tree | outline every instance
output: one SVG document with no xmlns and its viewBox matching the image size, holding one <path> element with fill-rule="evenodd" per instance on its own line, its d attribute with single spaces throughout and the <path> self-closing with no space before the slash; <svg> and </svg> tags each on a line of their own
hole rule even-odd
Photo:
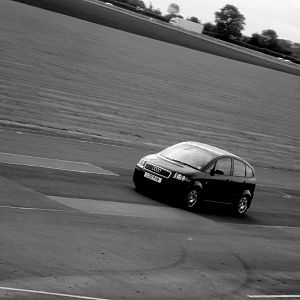
<svg viewBox="0 0 300 300">
<path fill-rule="evenodd" d="M 269 29 L 265 30 L 263 30 L 262 33 L 263 36 L 270 40 L 274 40 L 278 38 L 278 36 L 275 30 Z"/>
<path fill-rule="evenodd" d="M 267 48 L 268 46 L 268 40 L 262 35 L 257 33 L 253 33 L 248 43 L 255 46 L 262 48 Z"/>
<path fill-rule="evenodd" d="M 284 54 L 287 55 L 293 55 L 293 43 L 291 41 L 282 39 L 277 39 L 277 48 L 279 52 Z"/>
<path fill-rule="evenodd" d="M 183 18 L 183 17 L 179 15 L 180 9 L 179 5 L 178 5 L 175 3 L 171 3 L 168 8 L 168 11 L 167 9 L 168 14 L 164 16 L 166 19 L 171 20 L 171 19 L 176 17 Z"/>
<path fill-rule="evenodd" d="M 146 7 L 145 3 L 141 0 L 131 0 L 131 1 L 133 5 L 134 6 L 139 7 L 143 9 L 147 8 Z"/>
<path fill-rule="evenodd" d="M 203 30 L 209 32 L 216 32 L 216 26 L 210 22 L 206 22 L 208 23 L 204 23 L 204 27 Z"/>
<path fill-rule="evenodd" d="M 294 56 L 295 58 L 297 57 L 293 55 L 293 43 L 290 41 L 282 39 L 277 39 L 278 35 L 275 31 L 271 29 L 266 29 L 268 30 L 263 30 L 261 34 L 255 33 L 252 36 L 247 42 L 246 40 L 247 43 L 255 46 L 260 48 L 264 48 L 281 54 L 282 55 Z"/>
<path fill-rule="evenodd" d="M 151 1 L 148 9 L 150 12 L 153 12 L 154 8 L 152 4 L 152 3 Z"/>
<path fill-rule="evenodd" d="M 255 33 L 254 33 L 248 43 L 258 47 L 265 48 L 266 48 L 273 51 L 283 53 L 288 53 L 285 49 L 278 44 L 278 36 L 275 30 L 270 29 L 264 30 L 263 30 L 261 34 Z M 283 42 L 282 45 L 286 46 Z"/>
<path fill-rule="evenodd" d="M 175 3 L 171 3 L 169 6 L 167 12 L 168 10 L 168 14 L 176 15 L 179 14 L 180 10 L 180 9 L 179 5 Z"/>
<path fill-rule="evenodd" d="M 148 7 L 149 12 L 154 13 L 152 14 L 162 15 L 161 11 L 159 9 L 155 9 L 150 1 L 149 9 Z"/>
<path fill-rule="evenodd" d="M 147 8 L 146 7 L 146 6 L 142 0 L 116 0 L 119 2 L 124 3 L 133 7 L 139 7 L 143 9 Z"/>
<path fill-rule="evenodd" d="M 196 17 L 193 16 L 187 19 L 188 20 L 195 23 L 200 23 L 199 19 Z"/>
<path fill-rule="evenodd" d="M 275 48 L 278 48 L 277 40 L 278 36 L 275 30 L 269 29 L 262 31 L 262 35 L 266 41 L 267 43 L 267 48 L 268 48 L 275 51 L 278 50 Z"/>
<path fill-rule="evenodd" d="M 241 32 L 244 28 L 245 22 L 245 18 L 238 10 L 235 6 L 227 4 L 218 12 L 215 12 L 215 16 L 216 28 L 217 33 L 221 35 L 226 38 L 239 38 L 242 36 Z"/>
<path fill-rule="evenodd" d="M 158 15 L 162 15 L 162 11 L 161 13 L 160 9 L 155 9 L 154 8 L 153 13 Z"/>
<path fill-rule="evenodd" d="M 300 60 L 300 43 L 293 43 L 293 45 L 291 47 L 292 55 L 296 58 Z"/>
</svg>

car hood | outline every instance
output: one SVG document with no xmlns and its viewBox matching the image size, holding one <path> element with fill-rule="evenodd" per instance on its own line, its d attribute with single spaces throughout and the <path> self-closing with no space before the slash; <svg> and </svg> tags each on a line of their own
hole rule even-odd
<svg viewBox="0 0 300 300">
<path fill-rule="evenodd" d="M 189 174 L 197 172 L 201 172 L 193 168 L 188 166 L 182 165 L 178 163 L 171 161 L 166 158 L 163 157 L 158 154 L 152 154 L 145 157 L 144 158 L 146 161 L 154 164 L 160 167 L 164 168 L 173 172 L 176 172 L 185 174 Z"/>
</svg>

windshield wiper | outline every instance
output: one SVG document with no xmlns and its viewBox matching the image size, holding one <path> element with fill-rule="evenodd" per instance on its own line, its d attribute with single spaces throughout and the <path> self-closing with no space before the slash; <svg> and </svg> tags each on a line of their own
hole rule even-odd
<svg viewBox="0 0 300 300">
<path fill-rule="evenodd" d="M 181 161 L 174 159 L 173 159 L 166 157 L 168 159 L 174 162 L 178 163 L 182 165 L 188 166 L 194 169 L 199 170 L 199 169 L 191 165 Z"/>
</svg>

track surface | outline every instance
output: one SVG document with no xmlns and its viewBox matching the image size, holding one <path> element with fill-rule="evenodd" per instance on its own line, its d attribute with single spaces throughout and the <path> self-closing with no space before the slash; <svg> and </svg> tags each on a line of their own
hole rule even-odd
<svg viewBox="0 0 300 300">
<path fill-rule="evenodd" d="M 258 186 L 252 208 L 245 218 L 234 218 L 225 209 L 208 207 L 204 212 L 192 214 L 178 208 L 171 202 L 139 194 L 133 188 L 131 176 L 135 161 L 150 150 L 103 144 L 96 144 L 9 131 L 0 131 L 0 152 L 37 156 L 47 158 L 89 163 L 119 174 L 119 176 L 100 175 L 0 163 L 0 249 L 1 253 L 0 268 L 0 286 L 33 291 L 0 290 L 0 299 L 64 299 L 60 294 L 110 299 L 248 299 L 252 295 L 299 295 L 300 271 L 299 267 L 300 207 L 300 191 L 294 188 L 285 189 Z M 270 176 L 275 185 L 279 174 Z M 55 294 L 37 294 L 38 291 Z M 294 171 L 288 175 L 293 179 Z"/>
<path fill-rule="evenodd" d="M 2 128 L 16 126 L 21 132 L 0 130 L 0 299 L 149 299 L 250 299 L 251 295 L 300 295 L 300 261 L 299 173 L 287 169 L 299 170 L 299 81 L 298 77 L 221 58 L 139 37 L 9 1 L 3 0 L 0 4 L 0 35 L 1 39 L 0 60 L 0 119 Z M 140 157 L 159 149 L 158 145 L 188 140 L 199 140 L 223 147 L 255 162 L 259 183 L 251 209 L 245 218 L 233 218 L 226 209 L 208 207 L 203 212 L 192 214 L 179 208 L 169 199 L 162 199 L 139 194 L 133 189 L 132 172 L 135 164 Z M 119 143 L 98 144 L 27 133 L 22 128 L 59 134 L 66 137 L 81 136 L 87 139 L 115 140 Z M 262 168 L 258 166 L 274 166 L 279 169 Z"/>
<path fill-rule="evenodd" d="M 134 144 L 150 144 L 167 145 L 186 140 L 197 140 L 226 149 L 260 166 L 300 170 L 299 143 L 300 77 L 272 70 L 153 40 L 7 0 L 2 0 L 0 12 L 0 126 L 16 126 L 69 135 L 78 135 L 93 139 L 110 139 L 125 140 Z"/>
</svg>

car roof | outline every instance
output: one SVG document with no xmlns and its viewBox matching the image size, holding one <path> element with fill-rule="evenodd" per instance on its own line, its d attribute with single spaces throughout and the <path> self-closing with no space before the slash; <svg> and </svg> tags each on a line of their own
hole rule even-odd
<svg viewBox="0 0 300 300">
<path fill-rule="evenodd" d="M 248 162 L 234 154 L 225 150 L 221 149 L 217 147 L 202 143 L 193 141 L 187 141 L 180 144 L 187 144 L 195 146 L 212 153 L 217 157 L 220 156 L 228 156 L 233 157 L 239 159 L 248 164 L 249 164 Z"/>
</svg>

